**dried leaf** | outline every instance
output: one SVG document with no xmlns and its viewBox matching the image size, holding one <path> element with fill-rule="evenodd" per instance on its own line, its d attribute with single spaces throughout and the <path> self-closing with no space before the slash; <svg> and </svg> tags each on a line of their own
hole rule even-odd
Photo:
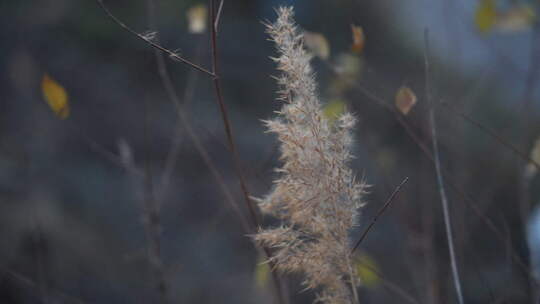
<svg viewBox="0 0 540 304">
<path fill-rule="evenodd" d="M 318 33 L 310 32 L 306 31 L 304 34 L 304 38 L 305 44 L 309 51 L 314 55 L 324 60 L 328 59 L 330 55 L 330 47 L 328 42 L 326 38 L 322 34 Z"/>
<path fill-rule="evenodd" d="M 406 86 L 403 86 L 398 89 L 395 99 L 395 104 L 398 109 L 402 114 L 407 115 L 415 104 L 416 104 L 417 100 L 417 98 L 415 94 L 410 88 Z"/>
<path fill-rule="evenodd" d="M 204 33 L 206 29 L 207 25 L 207 21 L 208 13 L 207 8 L 204 4 L 200 4 L 194 6 L 187 10 L 188 28 L 188 32 L 196 34 Z"/>
<path fill-rule="evenodd" d="M 360 54 L 363 50 L 365 46 L 365 35 L 362 27 L 352 24 L 351 23 L 352 38 L 353 44 L 352 42 L 351 50 L 353 53 Z"/>
<path fill-rule="evenodd" d="M 486 33 L 493 29 L 497 21 L 497 16 L 496 5 L 495 0 L 481 0 L 479 5 L 476 10 L 475 15 L 475 24 L 478 29 L 481 33 Z"/>
<path fill-rule="evenodd" d="M 532 7 L 525 5 L 521 5 L 512 8 L 498 15 L 496 25 L 496 29 L 503 32 L 515 32 L 530 29 L 536 18 L 535 12 Z"/>
<path fill-rule="evenodd" d="M 61 119 L 65 119 L 69 116 L 70 110 L 69 112 L 68 96 L 65 90 L 59 83 L 54 80 L 48 75 L 44 74 L 42 79 L 41 86 L 43 95 L 45 100 L 49 106 L 57 116 Z"/>
</svg>

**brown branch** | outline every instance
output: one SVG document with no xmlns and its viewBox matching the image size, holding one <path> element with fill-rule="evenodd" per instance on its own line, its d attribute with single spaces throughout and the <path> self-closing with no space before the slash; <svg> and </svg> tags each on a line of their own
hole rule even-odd
<svg viewBox="0 0 540 304">
<path fill-rule="evenodd" d="M 237 176 L 238 176 L 240 185 L 244 198 L 246 206 L 249 211 L 253 225 L 255 229 L 260 226 L 260 221 L 254 207 L 248 191 L 246 182 L 240 163 L 238 152 L 234 138 L 232 128 L 228 114 L 227 108 L 224 101 L 218 68 L 217 37 L 217 33 L 215 28 L 213 25 L 215 21 L 215 4 L 213 0 L 210 0 L 211 24 L 211 34 L 212 56 L 212 68 L 214 91 L 222 119 L 225 130 L 228 146 L 232 155 L 233 160 Z"/>
<path fill-rule="evenodd" d="M 231 152 L 236 173 L 238 177 L 242 193 L 244 197 L 245 203 L 250 215 L 254 231 L 260 227 L 260 221 L 253 205 L 246 183 L 234 138 L 232 128 L 223 96 L 219 72 L 218 47 L 216 26 L 214 26 L 216 22 L 216 15 L 215 0 L 209 0 L 211 16 L 210 23 L 211 35 L 212 61 L 212 69 L 214 90 L 225 130 L 228 145 Z M 287 303 L 288 299 L 283 293 L 282 287 L 282 283 L 276 271 L 272 270 L 272 276 L 278 298 L 279 303 Z M 269 259 L 271 256 L 271 252 L 269 248 L 263 247 L 264 252 Z M 274 263 L 270 261 L 270 268 L 275 269 Z"/>
<path fill-rule="evenodd" d="M 213 162 L 208 151 L 197 136 L 193 128 L 189 118 L 183 106 L 191 97 L 192 93 L 192 87 L 196 80 L 196 75 L 194 72 L 189 76 L 191 81 L 187 84 L 182 101 L 181 101 L 172 81 L 162 52 L 155 48 L 155 54 L 158 71 L 159 76 L 164 87 L 168 97 L 175 107 L 176 112 L 180 125 L 185 131 L 200 156 L 218 185 L 226 200 L 239 219 L 245 232 L 250 233 L 249 223 L 246 221 L 245 217 L 226 184 L 223 177 Z M 161 178 L 161 192 L 167 187 L 176 154 L 174 146 L 168 154 L 166 164 L 165 170 Z"/>
<path fill-rule="evenodd" d="M 137 32 L 129 27 L 115 16 L 111 12 L 105 5 L 102 0 L 95 0 L 110 19 L 111 18 L 114 22 L 125 30 L 129 32 L 148 44 L 154 48 L 159 50 L 169 55 L 170 58 L 187 65 L 194 69 L 195 69 L 208 75 L 214 77 L 214 73 L 194 63 L 189 60 L 182 57 L 175 52 L 168 49 L 158 44 L 153 42 L 150 38 L 143 35 Z"/>
</svg>

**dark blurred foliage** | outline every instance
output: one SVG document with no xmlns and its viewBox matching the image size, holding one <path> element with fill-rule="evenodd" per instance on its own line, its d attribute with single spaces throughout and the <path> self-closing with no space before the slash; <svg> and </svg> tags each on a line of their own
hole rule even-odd
<svg viewBox="0 0 540 304">
<path fill-rule="evenodd" d="M 539 133 L 537 94 L 539 35 L 534 25 L 519 33 L 481 35 L 475 29 L 472 11 L 478 2 L 412 1 L 287 1 L 247 0 L 225 2 L 219 30 L 219 62 L 225 96 L 250 192 L 257 197 L 269 191 L 277 162 L 276 139 L 265 133 L 260 121 L 271 116 L 278 107 L 276 101 L 272 43 L 267 40 L 261 21 L 274 19 L 274 7 L 294 4 L 299 25 L 306 30 L 322 33 L 330 43 L 331 59 L 313 59 L 323 100 L 343 100 L 359 119 L 353 168 L 372 185 L 360 224 L 352 236 L 355 241 L 396 185 L 406 177 L 411 179 L 357 251 L 370 259 L 382 278 L 368 279 L 360 291 L 362 303 L 405 303 L 411 296 L 421 303 L 456 303 L 434 167 L 429 158 L 431 144 L 424 88 L 423 29 L 428 26 L 432 38 L 431 65 L 442 158 L 449 196 L 459 266 L 466 303 L 531 303 L 538 285 L 531 278 L 530 255 L 526 238 L 526 223 L 539 197 L 538 180 L 526 173 L 526 161 L 502 143 L 502 139 L 528 156 Z M 148 243 L 143 222 L 145 181 L 121 165 L 120 150 L 131 152 L 136 170 L 147 168 L 160 195 L 161 258 L 171 303 L 272 303 L 271 280 L 266 288 L 257 285 L 256 272 L 259 256 L 185 129 L 179 126 L 174 106 L 162 86 L 152 48 L 112 22 L 94 1 L 46 0 L 23 1 L 4 0 L 0 6 L 0 303 L 158 303 L 154 273 L 146 255 Z M 196 134 L 240 207 L 244 207 L 210 77 L 167 59 L 168 69 Z M 210 66 L 209 34 L 192 34 L 187 31 L 185 11 L 200 1 L 156 0 L 159 43 L 204 66 Z M 43 100 L 40 82 L 46 72 L 68 91 L 71 114 L 67 120 L 58 119 Z M 110 0 L 105 2 L 114 14 L 138 32 L 147 31 L 147 1 Z M 418 96 L 419 102 L 406 117 L 392 110 L 395 91 L 407 84 Z M 311 303 L 314 295 L 301 291 L 299 276 L 286 276 L 291 303 Z M 362 55 L 350 55 L 351 24 L 363 26 L 367 39 Z M 332 72 L 342 54 L 353 56 L 357 71 L 351 75 Z M 462 118 L 464 113 L 501 138 L 495 139 L 480 127 Z M 169 185 L 163 190 L 161 179 L 164 171 L 173 169 Z M 172 149 L 176 161 L 173 168 L 164 162 Z M 373 99 L 377 95 L 389 108 Z M 429 147 L 423 153 L 419 141 Z"/>
</svg>

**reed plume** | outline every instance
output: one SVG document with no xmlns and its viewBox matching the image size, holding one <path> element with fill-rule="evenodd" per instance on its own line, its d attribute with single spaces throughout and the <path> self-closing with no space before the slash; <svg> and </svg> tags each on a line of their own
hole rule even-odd
<svg viewBox="0 0 540 304">
<path fill-rule="evenodd" d="M 276 118 L 264 122 L 269 132 L 275 133 L 279 137 L 282 166 L 276 170 L 280 175 L 270 193 L 265 197 L 257 200 L 263 213 L 277 217 L 282 223 L 280 227 L 260 230 L 254 237 L 261 245 L 273 248 L 272 260 L 279 271 L 303 273 L 305 277 L 304 284 L 306 289 L 318 291 L 318 301 L 324 303 L 352 303 L 357 302 L 355 273 L 349 258 L 350 246 L 348 233 L 355 224 L 366 185 L 356 180 L 348 164 L 351 158 L 350 149 L 353 141 L 352 134 L 356 119 L 348 112 L 331 121 L 324 116 L 318 96 L 314 73 L 310 64 L 311 57 L 303 47 L 303 37 L 293 20 L 293 8 L 279 8 L 277 21 L 267 25 L 267 31 L 276 45 L 279 57 L 273 58 L 282 74 L 276 79 L 280 87 L 278 99 L 284 103 Z"/>
</svg>

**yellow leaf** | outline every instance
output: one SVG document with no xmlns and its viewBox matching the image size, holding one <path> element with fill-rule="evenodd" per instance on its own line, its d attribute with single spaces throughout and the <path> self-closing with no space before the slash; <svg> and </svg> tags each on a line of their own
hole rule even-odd
<svg viewBox="0 0 540 304">
<path fill-rule="evenodd" d="M 306 31 L 304 34 L 304 40 L 306 46 L 312 54 L 324 60 L 328 59 L 330 55 L 330 47 L 328 42 L 326 38 L 322 34 L 318 33 L 310 32 Z"/>
<path fill-rule="evenodd" d="M 407 115 L 415 104 L 416 104 L 417 100 L 417 98 L 415 94 L 410 88 L 406 86 L 401 86 L 398 90 L 395 97 L 395 104 L 398 109 L 403 115 Z"/>
<path fill-rule="evenodd" d="M 530 6 L 525 5 L 521 5 L 512 8 L 498 15 L 496 25 L 496 29 L 503 32 L 514 32 L 529 29 L 536 19 L 536 15 L 534 11 Z"/>
<path fill-rule="evenodd" d="M 380 279 L 377 273 L 379 272 L 377 264 L 374 259 L 373 259 L 368 255 L 364 253 L 361 253 L 354 258 L 353 262 L 358 276 L 359 276 L 362 286 L 369 288 L 373 288 L 380 284 Z"/>
<path fill-rule="evenodd" d="M 208 14 L 206 6 L 202 4 L 194 6 L 187 10 L 186 15 L 187 13 L 188 25 L 188 31 L 191 33 L 198 34 L 202 33 L 206 30 L 207 24 L 207 16 Z"/>
<path fill-rule="evenodd" d="M 495 0 L 481 0 L 479 5 L 476 10 L 475 15 L 475 24 L 478 29 L 482 33 L 486 33 L 492 29 L 495 25 L 497 21 L 497 16 L 496 5 Z"/>
<path fill-rule="evenodd" d="M 263 256 L 259 256 L 257 264 L 255 268 L 254 275 L 255 282 L 257 287 L 262 288 L 264 288 L 267 284 L 269 280 L 270 274 L 270 267 L 268 263 L 264 262 L 264 258 L 261 257 Z"/>
<path fill-rule="evenodd" d="M 351 24 L 352 36 L 353 44 L 352 42 L 351 50 L 353 53 L 360 54 L 363 50 L 365 46 L 365 35 L 362 27 Z"/>
<path fill-rule="evenodd" d="M 324 117 L 330 121 L 330 123 L 333 123 L 338 117 L 342 115 L 345 111 L 346 104 L 342 100 L 336 99 L 337 100 L 333 100 L 326 104 L 323 108 L 323 113 Z"/>
<path fill-rule="evenodd" d="M 49 106 L 57 116 L 61 119 L 66 119 L 70 113 L 68 101 L 68 96 L 64 88 L 47 74 L 44 74 L 42 79 L 41 86 L 44 98 Z"/>
</svg>

